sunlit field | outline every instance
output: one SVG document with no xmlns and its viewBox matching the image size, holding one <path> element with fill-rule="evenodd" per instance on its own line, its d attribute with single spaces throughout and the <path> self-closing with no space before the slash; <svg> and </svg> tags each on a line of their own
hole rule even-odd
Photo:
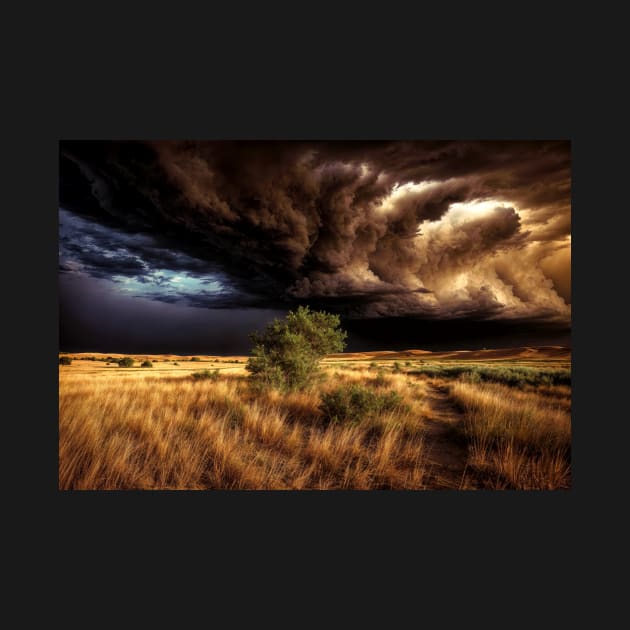
<svg viewBox="0 0 630 630">
<path fill-rule="evenodd" d="M 308 391 L 287 394 L 251 386 L 245 368 L 247 357 L 180 357 L 172 355 L 134 355 L 134 367 L 120 367 L 116 361 L 124 355 L 69 354 L 70 365 L 59 365 L 59 488 L 64 490 L 169 489 L 318 490 L 567 489 L 571 482 L 571 376 L 569 355 L 551 351 L 543 355 L 528 352 L 410 353 L 345 354 L 324 360 L 322 380 Z M 152 366 L 139 367 L 147 360 Z"/>
</svg>

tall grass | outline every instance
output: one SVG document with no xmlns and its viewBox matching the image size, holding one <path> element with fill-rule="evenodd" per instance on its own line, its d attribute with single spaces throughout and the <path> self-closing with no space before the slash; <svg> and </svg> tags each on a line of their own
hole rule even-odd
<svg viewBox="0 0 630 630">
<path fill-rule="evenodd" d="M 349 426 L 343 423 L 326 426 L 319 408 L 321 391 L 315 391 L 282 395 L 273 391 L 259 393 L 251 390 L 244 379 L 237 377 L 195 380 L 187 377 L 155 376 L 146 372 L 125 376 L 64 373 L 60 373 L 59 418 L 59 488 L 64 489 L 409 489 L 424 488 L 423 436 L 420 430 L 424 403 L 419 388 L 391 378 L 390 389 L 405 395 L 408 406 L 401 415 L 394 410 Z M 323 390 L 362 379 L 358 373 L 323 384 Z"/>
<path fill-rule="evenodd" d="M 450 384 L 450 396 L 464 410 L 464 422 L 461 429 L 468 442 L 470 466 L 479 473 L 484 485 L 488 487 L 506 489 L 548 489 L 567 488 L 570 483 L 571 431 L 570 407 L 567 403 L 566 390 L 560 388 L 555 398 L 541 397 L 535 392 L 520 392 L 506 386 L 492 383 L 478 384 L 460 381 Z"/>
<path fill-rule="evenodd" d="M 439 487 L 541 489 L 567 488 L 570 483 L 570 386 L 543 382 L 523 384 L 518 388 L 465 374 L 463 378 L 436 380 L 431 376 L 376 370 L 367 365 L 332 363 L 324 379 L 309 391 L 282 393 L 276 390 L 257 390 L 249 385 L 242 368 L 194 372 L 165 364 L 150 370 L 132 368 L 120 370 L 102 365 L 84 367 L 81 361 L 59 371 L 59 488 L 68 489 L 423 489 Z M 453 464 L 460 459 L 465 476 Z"/>
</svg>

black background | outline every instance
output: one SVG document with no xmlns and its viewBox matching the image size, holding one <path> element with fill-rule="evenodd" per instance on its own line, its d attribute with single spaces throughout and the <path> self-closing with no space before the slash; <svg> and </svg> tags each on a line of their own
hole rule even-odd
<svg viewBox="0 0 630 630">
<path fill-rule="evenodd" d="M 614 429 L 624 416 L 602 402 L 601 394 L 619 387 L 600 349 L 618 347 L 623 315 L 600 300 L 619 291 L 619 280 L 599 267 L 619 269 L 609 232 L 621 199 L 613 182 L 623 183 L 622 162 L 608 150 L 620 131 L 613 117 L 621 111 L 615 65 L 621 40 L 610 35 L 601 48 L 578 50 L 587 25 L 599 26 L 597 17 L 528 8 L 525 16 L 486 15 L 473 5 L 462 13 L 449 6 L 439 14 L 419 6 L 416 16 L 406 6 L 328 12 L 319 6 L 274 10 L 266 4 L 253 9 L 236 6 L 228 17 L 209 4 L 201 14 L 146 9 L 54 11 L 16 19 L 24 28 L 12 54 L 9 125 L 18 137 L 11 156 L 6 242 L 9 258 L 7 353 L 16 405 L 4 422 L 18 427 L 17 460 L 4 475 L 17 504 L 6 515 L 20 559 L 10 566 L 14 587 L 30 604 L 19 610 L 26 623 L 43 596 L 51 618 L 70 626 L 148 625 L 154 618 L 180 628 L 193 624 L 240 627 L 249 612 L 258 624 L 324 627 L 357 627 L 367 620 L 380 627 L 404 625 L 510 627 L 565 627 L 577 619 L 608 625 L 620 586 L 606 578 L 615 557 L 623 498 L 609 493 L 623 473 L 623 459 L 612 456 Z M 573 489 L 563 492 L 58 492 L 57 488 L 57 360 L 58 338 L 57 268 L 58 140 L 63 139 L 200 138 L 216 139 L 304 139 L 571 139 L 573 168 Z M 606 307 L 605 324 L 592 321 Z"/>
</svg>

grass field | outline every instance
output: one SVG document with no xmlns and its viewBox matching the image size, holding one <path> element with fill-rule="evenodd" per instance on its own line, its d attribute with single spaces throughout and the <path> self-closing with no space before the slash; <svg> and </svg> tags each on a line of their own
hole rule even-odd
<svg viewBox="0 0 630 630">
<path fill-rule="evenodd" d="M 298 393 L 262 392 L 250 387 L 245 366 L 248 357 L 179 357 L 172 355 L 135 355 L 134 367 L 122 368 L 114 361 L 124 355 L 69 354 L 71 365 L 59 367 L 59 489 L 323 489 L 569 489 L 571 477 L 571 423 L 570 354 L 553 349 L 543 352 L 518 349 L 512 352 L 434 353 L 421 352 L 333 355 L 323 362 L 324 379 L 315 389 Z M 139 367 L 147 359 L 153 367 Z"/>
</svg>

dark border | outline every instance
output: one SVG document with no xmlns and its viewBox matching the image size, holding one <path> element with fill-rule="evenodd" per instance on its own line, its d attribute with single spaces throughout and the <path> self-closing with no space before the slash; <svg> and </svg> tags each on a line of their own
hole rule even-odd
<svg viewBox="0 0 630 630">
<path fill-rule="evenodd" d="M 536 601 L 533 592 L 553 591 L 558 616 L 578 582 L 584 550 L 580 541 L 606 537 L 602 522 L 587 533 L 588 513 L 598 514 L 609 479 L 597 470 L 607 470 L 605 443 L 594 435 L 593 423 L 603 421 L 600 401 L 591 393 L 604 390 L 606 375 L 597 363 L 598 354 L 589 339 L 588 315 L 597 309 L 586 300 L 590 260 L 607 246 L 602 228 L 587 219 L 595 209 L 620 205 L 605 191 L 601 142 L 589 125 L 599 125 L 605 114 L 584 117 L 574 98 L 581 63 L 570 58 L 572 43 L 561 38 L 567 24 L 548 14 L 519 31 L 513 22 L 502 30 L 474 30 L 474 37 L 461 37 L 474 28 L 467 18 L 438 23 L 424 16 L 413 24 L 402 14 L 367 29 L 333 15 L 319 25 L 318 35 L 278 38 L 266 29 L 256 30 L 256 15 L 242 20 L 231 31 L 215 21 L 210 33 L 192 24 L 177 37 L 169 16 L 162 14 L 162 30 L 148 42 L 139 38 L 138 24 L 103 18 L 101 35 L 82 24 L 64 25 L 38 54 L 37 74 L 43 81 L 25 100 L 18 148 L 12 159 L 23 168 L 11 174 L 14 196 L 7 207 L 21 223 L 7 233 L 6 243 L 21 279 L 13 285 L 21 331 L 11 335 L 14 355 L 23 357 L 22 406 L 14 421 L 26 424 L 25 448 L 18 468 L 24 488 L 22 498 L 34 511 L 32 523 L 41 523 L 43 540 L 81 575 L 130 557 L 146 571 L 159 570 L 158 555 L 167 560 L 201 557 L 216 569 L 218 557 L 228 566 L 272 565 L 277 556 L 289 557 L 288 566 L 333 568 L 337 563 L 369 574 L 367 557 L 386 566 L 374 579 L 386 580 L 402 565 L 434 578 L 450 599 L 458 588 L 474 590 L 477 574 L 485 567 L 492 578 L 477 589 L 491 609 L 504 597 L 516 604 L 518 592 L 528 600 L 519 604 L 519 614 Z M 573 167 L 573 289 L 574 487 L 568 492 L 217 493 L 57 492 L 57 152 L 60 139 L 188 138 L 268 139 L 571 139 Z M 127 584 L 124 561 L 116 570 Z M 349 39 L 358 30 L 365 34 L 358 43 Z M 338 573 L 333 569 L 331 581 L 340 589 Z"/>
</svg>

